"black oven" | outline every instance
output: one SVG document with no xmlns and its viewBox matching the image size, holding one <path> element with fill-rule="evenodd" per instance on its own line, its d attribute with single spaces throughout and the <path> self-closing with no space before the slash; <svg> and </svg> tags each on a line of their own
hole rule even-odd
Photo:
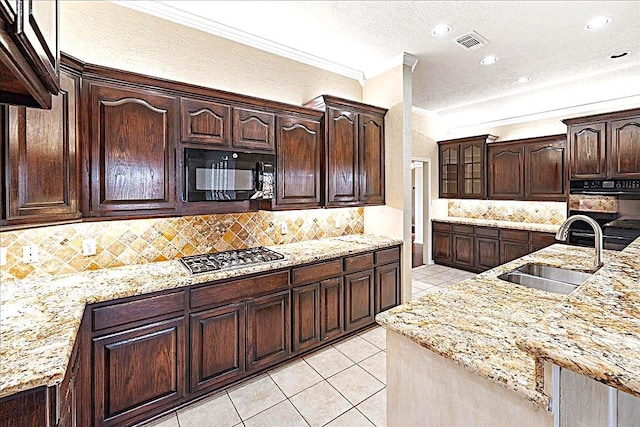
<svg viewBox="0 0 640 427">
<path fill-rule="evenodd" d="M 238 201 L 254 199 L 273 199 L 274 195 L 275 175 L 274 176 L 275 156 L 269 154 L 247 153 L 227 151 L 184 148 L 184 167 L 183 200 L 187 202 L 214 201 Z"/>
<path fill-rule="evenodd" d="M 604 249 L 615 250 L 622 250 L 640 236 L 640 221 L 635 219 L 620 217 L 618 213 L 608 213 L 585 211 L 569 210 L 569 216 L 580 214 L 588 216 L 595 220 L 601 227 L 603 234 L 603 243 Z M 587 224 L 582 221 L 576 221 L 570 227 L 568 242 L 573 245 L 579 246 L 594 247 L 595 239 L 595 235 L 593 229 Z"/>
</svg>

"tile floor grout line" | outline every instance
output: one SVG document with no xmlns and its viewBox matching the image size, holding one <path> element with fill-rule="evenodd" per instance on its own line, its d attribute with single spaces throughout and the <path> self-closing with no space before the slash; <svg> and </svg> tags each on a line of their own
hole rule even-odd
<svg viewBox="0 0 640 427">
<path fill-rule="evenodd" d="M 312 387 L 322 382 L 322 380 L 296 393 L 291 396 L 287 396 L 286 394 L 279 385 L 276 381 L 271 375 L 270 371 L 266 372 L 275 384 L 280 390 L 283 394 L 288 402 L 289 402 L 302 418 L 307 425 L 310 426 L 310 424 L 304 416 L 290 399 L 290 398 L 295 396 Z M 308 365 L 308 364 L 303 358 L 302 360 Z M 318 374 L 322 379 L 323 377 L 319 373 Z M 310 366 L 312 369 L 314 368 Z M 267 410 L 269 409 L 265 409 L 265 411 Z"/>
<path fill-rule="evenodd" d="M 379 426 L 365 414 L 356 406 L 353 407 L 366 419 L 373 425 L 376 427 L 387 427 L 385 426 Z M 386 385 L 385 388 L 382 390 L 385 390 L 385 394 L 386 392 Z M 386 417 L 386 412 L 385 414 L 385 419 Z M 365 399 L 366 400 L 369 398 Z M 370 397 L 372 397 L 371 395 Z"/>
</svg>

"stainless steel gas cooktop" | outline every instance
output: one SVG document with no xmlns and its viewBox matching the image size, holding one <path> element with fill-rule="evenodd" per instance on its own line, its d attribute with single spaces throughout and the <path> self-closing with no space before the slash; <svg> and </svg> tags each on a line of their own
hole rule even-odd
<svg viewBox="0 0 640 427">
<path fill-rule="evenodd" d="M 216 271 L 220 271 L 281 260 L 286 259 L 283 255 L 261 246 L 253 248 L 236 250 L 188 256 L 179 259 L 181 263 L 191 275 Z"/>
</svg>

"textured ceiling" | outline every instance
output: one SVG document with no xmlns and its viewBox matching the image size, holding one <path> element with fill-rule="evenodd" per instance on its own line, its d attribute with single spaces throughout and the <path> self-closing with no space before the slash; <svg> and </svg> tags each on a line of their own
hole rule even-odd
<svg viewBox="0 0 640 427">
<path fill-rule="evenodd" d="M 361 72 L 367 79 L 405 51 L 419 58 L 413 77 L 413 106 L 453 118 L 463 124 L 486 122 L 623 98 L 635 100 L 640 94 L 640 2 L 636 1 L 561 1 L 498 1 L 492 2 L 458 1 L 413 2 L 401 1 L 223 1 L 161 1 L 145 2 L 150 11 L 155 7 L 178 11 L 197 22 L 212 22 L 228 27 L 229 31 L 255 45 L 261 40 L 270 46 L 277 45 Z M 473 30 L 489 40 L 489 44 L 477 50 L 467 51 L 453 43 L 452 39 Z M 613 16 L 613 23 L 600 30 L 587 31 L 582 28 L 595 15 Z M 440 23 L 452 24 L 454 30 L 445 37 L 432 37 L 429 32 Z M 501 57 L 495 65 L 484 66 L 478 62 L 489 53 Z M 616 61 L 607 57 L 621 50 L 631 50 L 632 54 Z M 516 85 L 515 80 L 524 76 L 531 78 L 529 83 Z"/>
</svg>

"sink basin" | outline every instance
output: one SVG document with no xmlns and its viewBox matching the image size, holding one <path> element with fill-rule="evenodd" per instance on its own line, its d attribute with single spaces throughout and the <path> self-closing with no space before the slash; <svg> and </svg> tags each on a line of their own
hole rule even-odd
<svg viewBox="0 0 640 427">
<path fill-rule="evenodd" d="M 586 272 L 566 269 L 538 264 L 529 263 L 509 272 L 502 274 L 497 278 L 524 286 L 525 286 L 549 292 L 564 294 L 569 294 L 588 279 L 593 274 Z"/>
</svg>

